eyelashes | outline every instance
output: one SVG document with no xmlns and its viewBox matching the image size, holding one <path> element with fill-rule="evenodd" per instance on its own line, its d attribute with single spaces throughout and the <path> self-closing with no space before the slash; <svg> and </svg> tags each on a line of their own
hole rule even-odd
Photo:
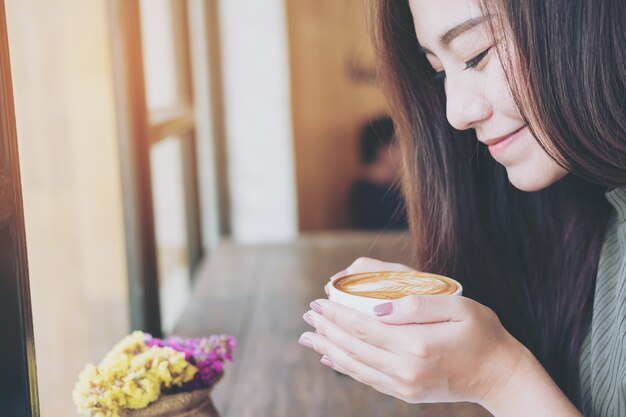
<svg viewBox="0 0 626 417">
<path fill-rule="evenodd" d="M 465 69 L 468 69 L 477 67 L 480 63 L 486 56 L 491 49 L 491 47 L 489 47 L 477 55 L 473 58 L 465 62 L 466 66 Z"/>
<path fill-rule="evenodd" d="M 491 46 L 490 46 L 471 59 L 465 62 L 465 68 L 462 70 L 472 69 L 476 68 L 483 60 L 487 55 L 492 48 Z M 439 71 L 433 76 L 432 80 L 436 82 L 443 81 L 445 78 L 445 71 Z"/>
</svg>

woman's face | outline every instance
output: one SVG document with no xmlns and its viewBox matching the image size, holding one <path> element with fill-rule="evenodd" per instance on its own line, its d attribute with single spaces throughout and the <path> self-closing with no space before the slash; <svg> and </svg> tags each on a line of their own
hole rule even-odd
<svg viewBox="0 0 626 417">
<path fill-rule="evenodd" d="M 473 0 L 409 0 L 418 41 L 433 69 L 438 72 L 436 79 L 444 83 L 447 99 L 447 119 L 452 126 L 459 130 L 474 129 L 478 140 L 486 145 L 494 159 L 506 168 L 510 182 L 519 189 L 526 191 L 535 191 L 546 187 L 564 177 L 567 171 L 550 158 L 533 136 L 521 117 L 508 86 L 505 74 L 495 51 L 495 42 L 490 33 L 488 24 Z"/>
</svg>

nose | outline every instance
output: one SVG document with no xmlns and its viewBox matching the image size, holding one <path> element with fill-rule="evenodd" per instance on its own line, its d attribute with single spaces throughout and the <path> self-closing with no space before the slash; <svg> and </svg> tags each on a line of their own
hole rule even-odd
<svg viewBox="0 0 626 417">
<path fill-rule="evenodd" d="M 474 128 L 481 122 L 487 120 L 492 116 L 493 112 L 492 106 L 485 96 L 476 91 L 476 86 L 463 85 L 460 83 L 451 83 L 449 79 L 446 86 L 446 108 L 447 118 L 450 124 L 457 130 L 465 130 Z"/>
</svg>

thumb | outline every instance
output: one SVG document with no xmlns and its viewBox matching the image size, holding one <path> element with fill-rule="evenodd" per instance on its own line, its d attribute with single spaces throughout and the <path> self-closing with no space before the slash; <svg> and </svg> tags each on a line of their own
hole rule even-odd
<svg viewBox="0 0 626 417">
<path fill-rule="evenodd" d="M 379 318 L 381 322 L 389 324 L 421 324 L 456 321 L 461 321 L 468 316 L 469 299 L 460 296 L 444 295 L 412 295 L 400 299 L 385 303 L 380 304 L 374 307 L 374 312 Z"/>
<path fill-rule="evenodd" d="M 414 269 L 402 264 L 396 263 L 387 262 L 376 259 L 364 257 L 360 257 L 353 262 L 345 271 L 345 272 L 350 274 L 364 272 L 393 271 L 415 271 Z"/>
</svg>

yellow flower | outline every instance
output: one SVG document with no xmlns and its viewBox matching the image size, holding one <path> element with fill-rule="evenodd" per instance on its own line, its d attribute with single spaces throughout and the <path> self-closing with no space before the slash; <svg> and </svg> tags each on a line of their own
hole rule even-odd
<svg viewBox="0 0 626 417">
<path fill-rule="evenodd" d="M 118 417 L 120 408 L 136 409 L 145 407 L 158 399 L 162 388 L 169 388 L 175 385 L 179 385 L 192 380 L 198 369 L 185 360 L 184 354 L 167 347 L 147 347 L 144 341 L 145 335 L 141 332 L 134 332 L 122 340 L 106 355 L 98 366 L 88 364 L 80 374 L 73 393 L 73 398 L 79 412 L 90 417 Z"/>
<path fill-rule="evenodd" d="M 135 409 L 144 408 L 152 402 L 157 400 L 160 394 L 160 382 L 149 372 L 140 371 L 138 372 L 130 373 L 125 379 L 122 389 L 127 401 L 126 408 Z"/>
</svg>

